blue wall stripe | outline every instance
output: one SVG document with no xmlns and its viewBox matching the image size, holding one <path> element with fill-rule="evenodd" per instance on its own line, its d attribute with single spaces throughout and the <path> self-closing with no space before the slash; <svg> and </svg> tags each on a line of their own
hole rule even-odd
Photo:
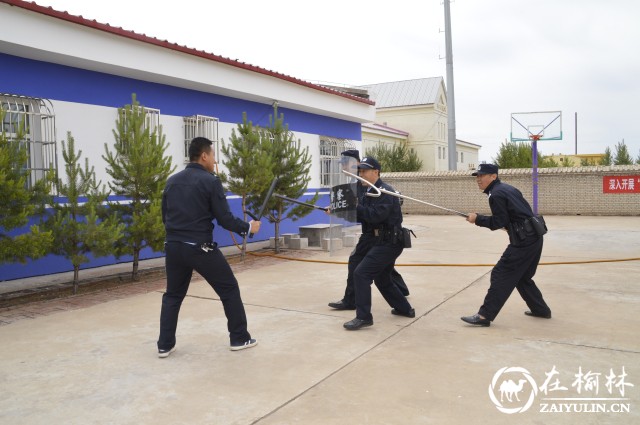
<svg viewBox="0 0 640 425">
<path fill-rule="evenodd" d="M 138 101 L 144 106 L 161 110 L 162 114 L 178 116 L 205 115 L 217 117 L 223 122 L 236 123 L 242 122 L 242 113 L 246 112 L 249 120 L 256 125 L 269 126 L 269 114 L 273 112 L 271 104 L 262 104 L 219 95 L 154 83 L 24 58 L 0 53 L 0 69 L 4 70 L 4 77 L 0 79 L 0 93 L 6 93 L 48 99 L 118 108 L 130 103 L 132 93 L 136 93 Z M 361 140 L 361 127 L 359 123 L 279 107 L 279 112 L 284 114 L 285 121 L 290 130 L 353 140 Z"/>
</svg>

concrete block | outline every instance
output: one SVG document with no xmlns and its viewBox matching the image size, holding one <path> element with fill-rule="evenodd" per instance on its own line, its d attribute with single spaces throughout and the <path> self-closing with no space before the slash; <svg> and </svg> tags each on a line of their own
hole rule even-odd
<svg viewBox="0 0 640 425">
<path fill-rule="evenodd" d="M 338 238 L 323 238 L 321 242 L 322 244 L 322 249 L 325 251 L 334 250 L 338 250 L 343 248 L 343 244 L 342 239 Z"/>
<path fill-rule="evenodd" d="M 324 238 L 340 238 L 341 236 L 343 226 L 340 224 L 336 224 L 332 225 L 320 223 L 311 225 L 301 226 L 299 228 L 300 237 L 304 237 L 308 238 L 309 246 L 321 246 L 321 240 Z"/>
<path fill-rule="evenodd" d="M 275 237 L 271 237 L 269 241 L 269 247 L 271 248 L 275 248 L 275 242 L 276 238 Z M 284 243 L 284 239 L 283 237 L 279 237 L 279 247 L 285 247 Z"/>
<path fill-rule="evenodd" d="M 343 247 L 354 247 L 356 244 L 358 239 L 356 235 L 354 234 L 346 234 L 342 239 L 343 243 Z"/>
<path fill-rule="evenodd" d="M 284 244 L 288 246 L 290 242 L 290 240 L 295 238 L 299 238 L 299 235 L 297 234 L 291 233 L 287 233 L 285 234 L 281 234 L 281 235 L 284 239 Z"/>
<path fill-rule="evenodd" d="M 290 240 L 289 244 L 289 248 L 292 249 L 296 249 L 298 250 L 303 249 L 307 249 L 308 247 L 308 239 L 306 238 L 302 238 L 298 237 Z"/>
</svg>

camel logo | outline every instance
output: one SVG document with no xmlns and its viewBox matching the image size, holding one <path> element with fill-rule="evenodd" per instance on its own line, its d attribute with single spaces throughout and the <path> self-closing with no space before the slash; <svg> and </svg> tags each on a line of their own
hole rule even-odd
<svg viewBox="0 0 640 425">
<path fill-rule="evenodd" d="M 490 398 L 498 410 L 504 413 L 510 414 L 523 412 L 530 408 L 538 392 L 538 388 L 536 383 L 530 374 L 526 369 L 519 367 L 504 367 L 497 371 L 493 378 L 488 390 Z M 495 394 L 499 392 L 499 397 Z"/>
</svg>

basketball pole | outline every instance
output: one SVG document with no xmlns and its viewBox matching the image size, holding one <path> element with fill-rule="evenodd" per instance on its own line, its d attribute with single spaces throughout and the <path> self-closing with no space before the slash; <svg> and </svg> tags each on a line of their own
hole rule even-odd
<svg viewBox="0 0 640 425">
<path fill-rule="evenodd" d="M 537 146 L 537 142 L 541 136 L 538 134 L 532 135 L 531 133 L 530 137 L 532 141 L 532 156 L 533 154 L 532 163 L 533 163 L 532 168 L 533 197 L 533 211 L 534 215 L 538 215 L 538 169 Z"/>
<path fill-rule="evenodd" d="M 511 113 L 511 142 L 527 141 L 528 140 L 532 142 L 532 187 L 533 203 L 532 207 L 533 213 L 537 215 L 539 212 L 539 186 L 538 153 L 537 142 L 540 140 L 562 140 L 562 111 L 546 111 L 542 112 Z M 545 125 L 541 124 L 544 114 L 550 121 Z M 516 118 L 516 116 L 524 121 L 525 125 Z M 555 126 L 551 127 L 555 122 L 560 123 Z M 544 133 L 549 127 L 550 129 L 547 134 Z M 522 133 L 521 127 L 527 133 Z"/>
</svg>

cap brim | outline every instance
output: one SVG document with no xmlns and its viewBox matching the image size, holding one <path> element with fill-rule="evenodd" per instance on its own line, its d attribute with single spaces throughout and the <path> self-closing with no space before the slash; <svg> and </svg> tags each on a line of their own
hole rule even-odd
<svg viewBox="0 0 640 425">
<path fill-rule="evenodd" d="M 375 169 L 375 167 L 374 167 L 369 164 L 365 163 L 362 163 L 358 165 L 358 169 Z"/>
</svg>

